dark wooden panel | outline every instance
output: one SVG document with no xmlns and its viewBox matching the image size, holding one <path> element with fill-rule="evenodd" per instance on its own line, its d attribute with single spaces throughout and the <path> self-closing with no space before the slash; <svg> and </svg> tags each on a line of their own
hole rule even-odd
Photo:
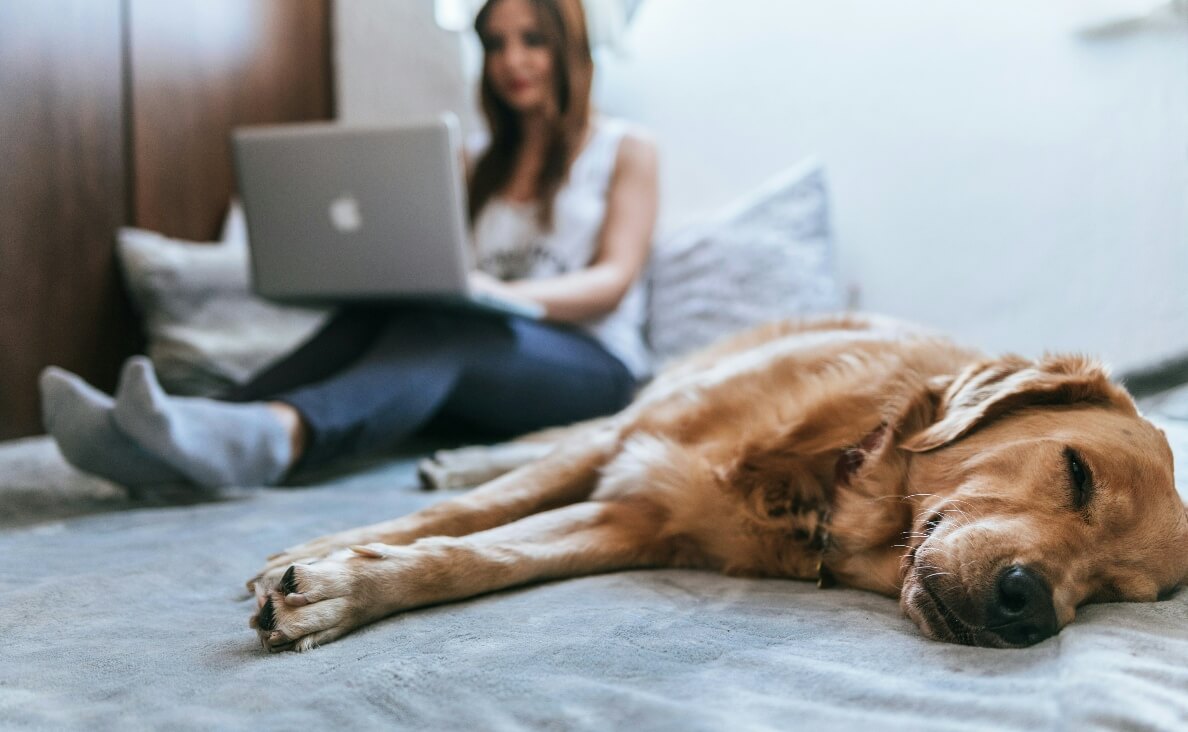
<svg viewBox="0 0 1188 732">
<path fill-rule="evenodd" d="M 234 186 L 228 139 L 229 129 L 240 124 L 329 118 L 332 114 L 329 2 L 321 0 L 129 0 L 134 177 L 133 182 L 133 218 L 137 225 L 183 238 L 203 240 L 214 236 Z"/>
<path fill-rule="evenodd" d="M 74 370 L 106 389 L 113 384 L 120 359 L 136 347 L 137 329 L 124 298 L 114 259 L 113 233 L 126 211 L 121 68 L 121 4 L 112 0 L 38 0 L 34 2 L 0 1 L 0 439 L 40 432 L 35 376 L 44 365 L 53 363 Z"/>
<path fill-rule="evenodd" d="M 233 188 L 227 134 L 236 124 L 326 118 L 332 115 L 329 1 L 323 0 L 0 0 L 0 439 L 39 432 L 36 373 L 51 363 L 76 371 L 103 389 L 112 388 L 122 359 L 144 346 L 119 280 L 114 255 L 114 231 L 120 224 L 133 223 L 189 239 L 211 239 Z"/>
</svg>

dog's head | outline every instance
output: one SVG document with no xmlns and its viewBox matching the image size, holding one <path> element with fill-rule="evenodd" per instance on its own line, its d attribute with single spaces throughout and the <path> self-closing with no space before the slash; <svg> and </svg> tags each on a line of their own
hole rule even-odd
<svg viewBox="0 0 1188 732">
<path fill-rule="evenodd" d="M 1073 620 L 1077 606 L 1094 601 L 1152 601 L 1176 588 L 1188 575 L 1188 517 L 1173 484 L 1172 453 L 1162 432 L 1140 416 L 1128 394 L 1110 382 L 1100 365 L 1080 357 L 1049 357 L 1036 363 L 1013 357 L 976 364 L 954 378 L 935 382 L 936 416 L 930 425 L 905 439 L 900 447 L 915 453 L 908 476 L 915 511 L 901 595 L 903 610 L 932 638 L 976 645 L 1004 647 L 1027 646 L 1048 637 Z"/>
</svg>

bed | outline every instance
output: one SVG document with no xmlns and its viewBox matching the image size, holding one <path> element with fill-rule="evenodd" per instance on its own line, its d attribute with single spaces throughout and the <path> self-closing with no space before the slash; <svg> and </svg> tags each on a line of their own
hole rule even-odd
<svg viewBox="0 0 1188 732">
<path fill-rule="evenodd" d="M 307 476 L 285 489 L 240 488 L 208 495 L 174 491 L 139 497 L 71 470 L 45 436 L 0 443 L 0 625 L 6 647 L 0 673 L 0 719 L 8 726 L 50 729 L 132 727 L 192 729 L 316 727 L 438 729 L 1003 729 L 1177 728 L 1188 716 L 1188 591 L 1160 603 L 1090 606 L 1060 635 L 1025 651 L 994 651 L 926 641 L 889 598 L 843 589 L 818 590 L 812 583 L 728 578 L 691 571 L 628 572 L 528 587 L 392 617 L 309 654 L 269 655 L 246 625 L 254 605 L 243 586 L 266 555 L 318 535 L 417 510 L 446 496 L 420 490 L 414 463 L 441 435 L 378 458 Z M 824 168 L 811 161 L 790 169 L 705 222 L 657 242 L 650 274 L 650 341 L 659 355 L 671 357 L 749 322 L 838 306 L 841 290 L 834 276 Z M 244 378 L 319 323 L 322 313 L 277 307 L 254 299 L 247 288 L 247 237 L 238 211 L 232 206 L 218 244 L 192 244 L 142 230 L 121 230 L 119 252 L 133 300 L 146 319 L 150 352 L 173 391 L 201 393 Z M 1188 421 L 1160 416 L 1182 466 L 1188 458 Z M 754 297 L 730 296 L 745 287 Z"/>
<path fill-rule="evenodd" d="M 630 571 L 529 587 L 394 616 L 311 653 L 269 655 L 246 626 L 253 604 L 242 585 L 268 553 L 318 534 L 416 510 L 447 496 L 419 490 L 413 454 L 397 454 L 318 477 L 301 487 L 240 490 L 197 503 L 172 496 L 133 500 L 120 488 L 80 475 L 65 465 L 46 437 L 0 443 L 0 556 L 0 625 L 5 647 L 0 673 L 0 718 L 6 728 L 293 729 L 297 728 L 516 729 L 1078 729 L 1176 729 L 1188 722 L 1188 592 L 1153 604 L 1103 604 L 1083 608 L 1077 621 L 1053 638 L 1026 650 L 989 650 L 937 643 L 923 638 L 892 600 L 871 594 L 792 581 L 738 579 L 691 571 Z M 1179 466 L 1188 461 L 1188 422 L 1154 415 L 1173 443 Z"/>
</svg>

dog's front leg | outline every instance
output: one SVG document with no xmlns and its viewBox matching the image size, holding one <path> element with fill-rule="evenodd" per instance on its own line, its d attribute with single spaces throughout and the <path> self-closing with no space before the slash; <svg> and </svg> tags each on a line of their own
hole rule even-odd
<svg viewBox="0 0 1188 732">
<path fill-rule="evenodd" d="M 250 619 L 264 646 L 272 650 L 305 650 L 336 639 L 358 627 L 394 613 L 426 605 L 458 600 L 526 583 L 639 567 L 664 565 L 668 553 L 661 537 L 663 518 L 646 503 L 586 502 L 540 513 L 500 527 L 461 537 L 430 537 L 402 546 L 371 544 L 340 551 L 320 561 L 290 566 L 277 586 L 259 595 L 260 610 Z"/>
<path fill-rule="evenodd" d="M 322 558 L 352 545 L 373 543 L 404 544 L 429 536 L 461 536 L 509 523 L 532 514 L 588 499 L 596 484 L 600 469 L 614 453 L 618 444 L 618 432 L 611 426 L 596 425 L 575 439 L 556 447 L 544 458 L 506 474 L 472 491 L 406 516 L 318 538 L 270 556 L 262 570 L 246 583 L 250 590 L 261 583 L 266 591 L 272 587 L 288 566 Z"/>
</svg>

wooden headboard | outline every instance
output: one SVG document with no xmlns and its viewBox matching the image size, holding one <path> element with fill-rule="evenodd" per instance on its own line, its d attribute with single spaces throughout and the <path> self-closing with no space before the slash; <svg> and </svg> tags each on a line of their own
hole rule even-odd
<svg viewBox="0 0 1188 732">
<path fill-rule="evenodd" d="M 201 242 L 215 236 L 234 187 L 227 133 L 242 124 L 333 118 L 330 0 L 122 0 L 40 0 L 34 3 L 0 3 L 0 197 L 0 439 L 41 432 L 36 377 L 44 366 L 54 364 L 75 371 L 105 391 L 113 388 L 121 361 L 143 347 L 143 338 L 117 273 L 113 234 L 120 225 L 138 226 Z"/>
</svg>

